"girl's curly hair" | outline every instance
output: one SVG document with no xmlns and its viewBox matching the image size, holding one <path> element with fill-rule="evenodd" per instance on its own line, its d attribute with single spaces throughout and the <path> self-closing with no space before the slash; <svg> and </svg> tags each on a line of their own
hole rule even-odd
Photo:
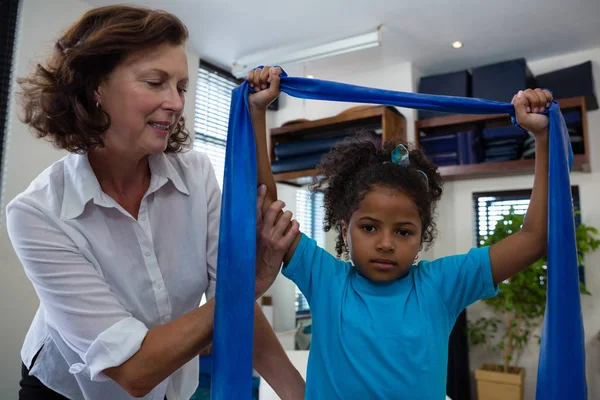
<svg viewBox="0 0 600 400">
<path fill-rule="evenodd" d="M 103 146 L 103 135 L 110 126 L 110 116 L 100 107 L 95 106 L 94 91 L 111 72 L 131 54 L 149 49 L 167 43 L 175 45 L 184 44 L 188 37 L 188 30 L 178 18 L 166 12 L 138 7 L 117 5 L 96 8 L 87 12 L 65 32 L 56 43 L 53 51 L 44 65 L 38 64 L 36 69 L 29 76 L 17 80 L 23 90 L 19 94 L 23 112 L 21 120 L 31 128 L 38 138 L 46 138 L 58 148 L 77 153 L 86 153 Z M 182 116 L 169 140 L 165 152 L 179 152 L 189 145 L 190 134 L 185 126 L 185 120 Z"/>
<path fill-rule="evenodd" d="M 318 167 L 319 180 L 311 187 L 313 191 L 324 195 L 325 218 L 324 229 L 328 231 L 333 228 L 337 231 L 336 251 L 339 258 L 343 253 L 348 258 L 342 235 L 342 221 L 348 222 L 359 203 L 370 189 L 377 185 L 389 187 L 401 191 L 413 200 L 421 216 L 422 228 L 422 242 L 428 247 L 434 240 L 436 233 L 436 226 L 434 220 L 435 209 L 443 191 L 443 181 L 436 166 L 426 157 L 422 151 L 411 147 L 399 140 L 385 142 L 379 149 L 372 137 L 365 132 L 361 132 L 336 144 L 328 154 L 323 157 Z M 404 167 L 391 163 L 391 155 L 395 147 L 402 142 L 409 150 L 410 166 Z M 423 171 L 428 176 L 428 183 L 419 171 Z"/>
</svg>

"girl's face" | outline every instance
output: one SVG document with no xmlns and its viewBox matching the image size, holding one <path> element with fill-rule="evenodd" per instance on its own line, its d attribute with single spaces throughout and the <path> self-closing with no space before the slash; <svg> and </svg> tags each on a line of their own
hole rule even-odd
<svg viewBox="0 0 600 400">
<path fill-rule="evenodd" d="M 350 221 L 342 223 L 342 235 L 349 250 L 350 256 L 359 274 L 375 282 L 388 282 L 404 277 L 412 265 L 421 247 L 422 227 L 419 211 L 411 198 L 398 190 L 382 186 L 374 186 L 365 196 L 351 216 Z"/>
</svg>

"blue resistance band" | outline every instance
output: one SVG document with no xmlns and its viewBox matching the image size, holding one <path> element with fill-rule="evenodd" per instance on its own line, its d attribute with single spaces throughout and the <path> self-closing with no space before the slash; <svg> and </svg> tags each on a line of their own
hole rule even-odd
<svg viewBox="0 0 600 400">
<path fill-rule="evenodd" d="M 211 399 L 216 400 L 250 399 L 252 390 L 252 357 L 254 314 L 254 295 L 256 252 L 256 217 L 257 175 L 255 143 L 248 102 L 249 85 L 246 81 L 233 90 L 228 131 L 220 228 L 213 350 L 213 362 Z M 550 136 L 549 151 L 549 214 L 547 303 L 540 350 L 536 400 L 587 400 L 584 335 L 581 311 L 575 229 L 569 175 L 574 160 L 566 125 L 557 102 L 553 101 L 548 111 Z M 281 76 L 281 91 L 297 98 L 385 105 L 466 114 L 510 114 L 514 122 L 515 112 L 512 104 L 478 99 L 390 91 L 314 79 L 288 77 L 284 72 Z"/>
</svg>

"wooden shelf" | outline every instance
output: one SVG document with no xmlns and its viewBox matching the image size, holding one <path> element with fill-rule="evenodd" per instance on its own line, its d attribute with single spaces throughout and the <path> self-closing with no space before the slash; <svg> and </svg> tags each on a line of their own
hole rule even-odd
<svg viewBox="0 0 600 400">
<path fill-rule="evenodd" d="M 489 177 L 501 175 L 506 176 L 533 173 L 534 171 L 535 159 L 521 159 L 511 161 L 495 162 L 439 167 L 440 174 L 447 180 L 452 180 Z M 582 154 L 578 154 L 574 156 L 572 171 L 589 172 L 590 168 L 589 162 L 586 156 Z"/>
<path fill-rule="evenodd" d="M 381 106 L 375 106 L 371 107 L 357 107 L 356 112 L 351 109 L 343 112 L 335 116 L 331 117 L 284 126 L 277 128 L 271 129 L 270 133 L 272 137 L 280 135 L 286 135 L 300 133 L 305 133 L 312 130 L 319 130 L 323 129 L 330 130 L 335 126 L 372 118 L 377 119 L 383 117 L 388 112 L 394 112 L 391 107 Z M 396 111 L 395 111 L 397 115 L 402 116 Z"/>
<path fill-rule="evenodd" d="M 335 137 L 361 130 L 376 130 L 381 132 L 382 141 L 386 141 L 396 137 L 406 140 L 406 119 L 394 107 L 386 106 L 368 106 L 353 107 L 335 116 L 311 121 L 304 121 L 290 124 L 270 130 L 270 152 L 271 160 L 275 160 L 275 144 L 280 143 L 291 143 L 297 141 Z M 299 186 L 310 184 L 314 181 L 317 171 L 316 169 L 305 169 L 307 170 L 294 171 L 274 174 L 276 182 L 282 182 Z"/>
<path fill-rule="evenodd" d="M 276 174 L 274 176 L 276 182 L 283 182 L 294 185 L 298 186 L 302 186 L 312 184 L 317 174 L 318 170 L 316 169 L 308 169 L 304 170 L 294 171 Z"/>
<path fill-rule="evenodd" d="M 506 176 L 533 173 L 535 161 L 534 159 L 519 159 L 519 160 L 438 167 L 441 175 L 447 180 L 452 180 L 476 178 L 495 176 Z M 484 123 L 488 126 L 511 124 L 509 114 L 479 115 L 458 115 L 450 115 L 415 121 L 415 145 L 419 145 L 420 132 L 424 131 L 432 134 L 462 130 L 474 129 L 480 124 Z M 580 109 L 582 121 L 585 154 L 575 154 L 573 164 L 572 171 L 590 172 L 589 149 L 585 100 L 584 96 L 557 100 L 562 110 L 575 109 Z"/>
<path fill-rule="evenodd" d="M 382 139 L 386 140 L 399 136 L 406 140 L 405 118 L 392 107 L 382 106 L 360 106 L 345 111 L 336 116 L 312 121 L 306 121 L 271 129 L 271 159 L 275 159 L 274 150 L 274 144 L 294 141 L 304 138 L 321 138 L 345 132 L 350 132 L 361 128 L 372 129 L 376 127 L 382 131 Z M 452 180 L 487 177 L 492 176 L 506 176 L 533 173 L 535 160 L 531 159 L 439 167 L 440 173 L 447 180 Z M 433 133 L 455 130 L 470 126 L 475 127 L 482 123 L 488 126 L 510 124 L 510 117 L 506 114 L 496 114 L 494 115 L 450 115 L 423 120 L 415 120 L 415 145 L 419 145 L 419 132 L 424 131 Z M 590 167 L 586 112 L 584 96 L 557 100 L 562 110 L 573 109 L 580 109 L 582 114 L 583 136 L 586 154 L 575 154 L 572 171 L 590 172 Z M 305 170 L 274 174 L 276 181 L 301 186 L 313 183 L 317 170 L 312 168 Z"/>
</svg>

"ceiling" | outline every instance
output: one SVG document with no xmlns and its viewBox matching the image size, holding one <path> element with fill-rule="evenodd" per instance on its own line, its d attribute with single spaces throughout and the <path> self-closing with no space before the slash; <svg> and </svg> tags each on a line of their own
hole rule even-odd
<svg viewBox="0 0 600 400">
<path fill-rule="evenodd" d="M 274 48 L 291 46 L 306 47 L 373 31 L 382 24 L 382 46 L 369 49 L 307 64 L 310 73 L 318 73 L 319 68 L 342 66 L 359 60 L 375 67 L 410 61 L 424 74 L 441 73 L 521 57 L 532 60 L 583 49 L 600 47 L 600 0 L 468 0 L 308 0 L 270 2 L 235 0 L 130 0 L 129 3 L 164 9 L 179 16 L 188 27 L 190 34 L 190 45 L 204 59 L 227 69 L 239 57 Z M 86 0 L 93 6 L 122 3 L 114 0 Z M 461 49 L 453 49 L 449 44 L 458 39 L 465 44 Z"/>
</svg>

